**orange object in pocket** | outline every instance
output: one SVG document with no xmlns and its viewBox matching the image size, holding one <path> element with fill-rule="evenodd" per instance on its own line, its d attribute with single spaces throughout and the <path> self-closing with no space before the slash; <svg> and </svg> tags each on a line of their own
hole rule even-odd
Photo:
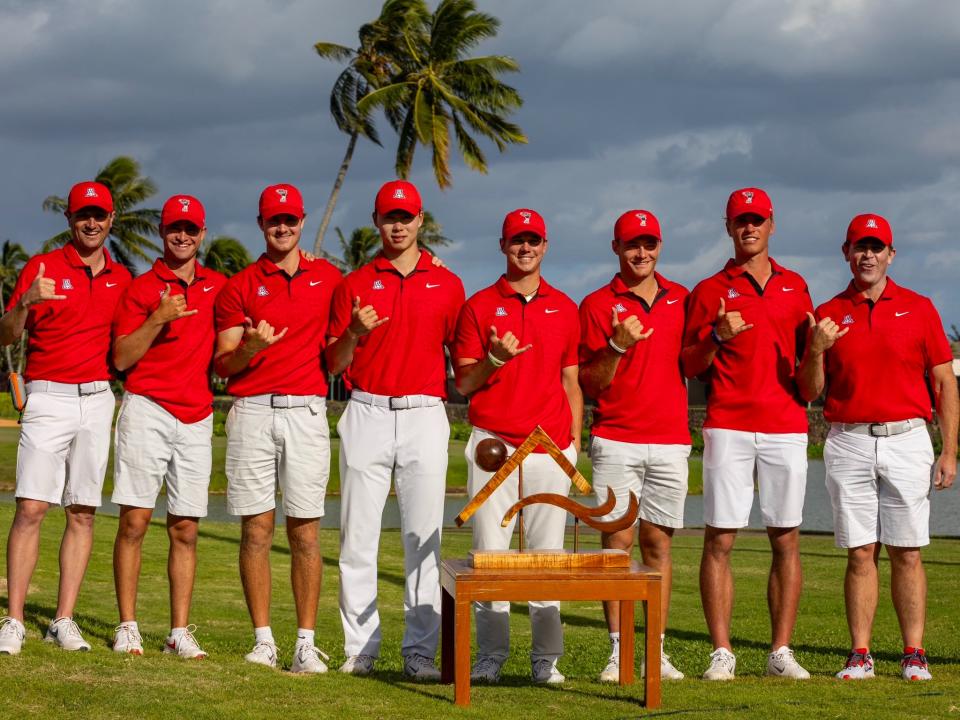
<svg viewBox="0 0 960 720">
<path fill-rule="evenodd" d="M 13 406 L 17 412 L 22 413 L 26 403 L 26 394 L 25 385 L 22 376 L 16 372 L 10 372 L 8 375 L 8 383 Z"/>
</svg>

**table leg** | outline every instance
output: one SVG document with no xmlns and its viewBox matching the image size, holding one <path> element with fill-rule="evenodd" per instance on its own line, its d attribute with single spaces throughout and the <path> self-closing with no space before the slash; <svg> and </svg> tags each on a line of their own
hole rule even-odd
<svg viewBox="0 0 960 720">
<path fill-rule="evenodd" d="M 620 668 L 619 685 L 627 685 L 635 682 L 635 601 L 631 600 L 620 600 Z"/>
<path fill-rule="evenodd" d="M 454 679 L 454 616 L 455 610 L 453 596 L 443 587 L 442 591 L 441 614 L 441 683 L 451 683 Z"/>
<path fill-rule="evenodd" d="M 470 706 L 470 656 L 471 644 L 470 629 L 472 605 L 469 599 L 462 597 L 464 593 L 459 593 L 455 599 L 454 662 L 454 687 L 455 704 L 462 706 Z"/>
<path fill-rule="evenodd" d="M 661 707 L 660 643 L 661 629 L 661 582 L 659 579 L 648 583 L 649 590 L 645 604 L 645 615 L 646 651 L 645 650 L 646 671 L 644 690 L 645 705 L 648 709 Z"/>
</svg>

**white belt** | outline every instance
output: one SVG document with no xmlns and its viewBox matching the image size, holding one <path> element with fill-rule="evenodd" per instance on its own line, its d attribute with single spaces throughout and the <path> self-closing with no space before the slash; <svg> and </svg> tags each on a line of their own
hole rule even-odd
<svg viewBox="0 0 960 720">
<path fill-rule="evenodd" d="M 96 381 L 81 383 L 62 383 L 58 382 L 37 380 L 26 383 L 26 390 L 28 394 L 36 392 L 43 392 L 61 395 L 80 396 L 92 395 L 109 390 L 110 386 L 108 381 Z"/>
<path fill-rule="evenodd" d="M 318 397 L 315 395 L 293 395 L 271 394 L 264 394 L 239 398 L 250 403 L 261 405 L 277 409 L 285 409 L 299 407 L 307 407 Z"/>
<path fill-rule="evenodd" d="M 907 420 L 882 423 L 860 423 L 856 424 L 834 423 L 837 428 L 844 432 L 849 432 L 877 437 L 887 437 L 902 434 L 918 427 L 927 425 L 923 418 L 913 418 Z"/>
<path fill-rule="evenodd" d="M 356 401 L 363 404 L 397 410 L 436 406 L 442 404 L 442 399 L 436 396 L 424 395 L 388 396 L 372 394 L 362 391 L 352 391 L 350 401 Z"/>
</svg>

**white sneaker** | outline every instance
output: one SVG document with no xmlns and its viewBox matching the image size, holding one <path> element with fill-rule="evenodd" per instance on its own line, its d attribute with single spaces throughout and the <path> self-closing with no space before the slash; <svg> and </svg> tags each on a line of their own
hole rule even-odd
<svg viewBox="0 0 960 720">
<path fill-rule="evenodd" d="M 0 655 L 14 655 L 19 654 L 25 641 L 25 628 L 22 622 L 9 616 L 5 616 L 0 621 Z"/>
<path fill-rule="evenodd" d="M 661 680 L 677 681 L 685 679 L 685 675 L 674 666 L 671 661 L 669 656 L 661 651 L 660 670 Z M 640 678 L 645 677 L 645 669 L 646 671 L 645 661 L 641 661 Z"/>
<path fill-rule="evenodd" d="M 476 661 L 471 669 L 470 682 L 475 682 L 498 683 L 502 666 L 504 661 L 492 656 L 482 655 L 478 655 Z"/>
<path fill-rule="evenodd" d="M 293 659 L 290 669 L 291 673 L 318 674 L 322 674 L 328 672 L 328 667 L 323 660 L 330 660 L 328 656 L 310 643 L 306 642 L 298 642 L 295 648 Z"/>
<path fill-rule="evenodd" d="M 601 672 L 598 680 L 603 683 L 619 683 L 620 676 L 619 649 L 612 650 L 605 667 Z"/>
<path fill-rule="evenodd" d="M 62 649 L 70 651 L 88 651 L 92 648 L 84 639 L 77 624 L 71 618 L 63 617 L 55 620 L 48 628 L 44 640 L 55 644 Z"/>
<path fill-rule="evenodd" d="M 251 652 L 245 655 L 244 659 L 248 662 L 263 665 L 272 668 L 277 668 L 277 650 L 276 646 L 273 642 L 265 641 L 257 641 L 254 646 Z"/>
<path fill-rule="evenodd" d="M 113 651 L 117 653 L 123 653 L 135 655 L 143 655 L 142 637 L 134 627 L 124 624 L 115 627 L 115 633 L 112 646 Z"/>
<path fill-rule="evenodd" d="M 796 661 L 793 651 L 787 646 L 783 646 L 770 653 L 769 652 L 766 672 L 767 676 L 772 676 L 800 680 L 806 680 L 810 678 L 809 672 L 805 669 Z"/>
<path fill-rule="evenodd" d="M 858 649 L 852 649 L 847 658 L 844 668 L 835 675 L 836 679 L 847 680 L 861 680 L 875 678 L 874 663 L 872 657 L 866 648 L 860 648 Z"/>
<path fill-rule="evenodd" d="M 187 626 L 186 631 L 175 640 L 170 636 L 167 637 L 164 644 L 163 652 L 169 654 L 175 654 L 180 657 L 186 659 L 206 659 L 207 653 L 201 649 L 193 633 L 197 630 L 197 626 L 193 624 Z"/>
<path fill-rule="evenodd" d="M 359 676 L 365 676 L 370 675 L 373 671 L 376 658 L 372 656 L 364 654 L 357 654 L 349 657 L 339 669 L 339 672 Z"/>
<path fill-rule="evenodd" d="M 914 681 L 923 681 L 932 680 L 932 675 L 929 670 L 928 662 L 923 648 L 906 648 L 907 651 L 903 656 L 901 660 L 901 674 L 904 679 Z"/>
<path fill-rule="evenodd" d="M 414 653 L 404 656 L 404 673 L 407 677 L 417 681 L 439 681 L 441 676 L 440 672 L 436 667 L 433 659 Z"/>
<path fill-rule="evenodd" d="M 557 660 L 552 660 L 545 658 L 540 658 L 532 662 L 531 674 L 534 682 L 540 684 L 562 684 L 565 680 L 565 676 L 558 671 L 556 667 Z"/>
<path fill-rule="evenodd" d="M 709 667 L 703 674 L 703 679 L 714 681 L 722 681 L 733 680 L 735 677 L 735 672 L 736 660 L 734 654 L 725 648 L 718 648 L 710 655 L 711 663 Z"/>
</svg>

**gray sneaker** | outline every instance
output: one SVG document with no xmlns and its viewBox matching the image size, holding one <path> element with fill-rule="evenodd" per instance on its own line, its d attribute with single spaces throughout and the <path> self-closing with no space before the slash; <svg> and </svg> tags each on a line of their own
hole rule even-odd
<svg viewBox="0 0 960 720">
<path fill-rule="evenodd" d="M 370 655 L 362 654 L 358 654 L 349 657 L 339 669 L 339 672 L 359 676 L 365 676 L 370 675 L 373 671 L 376 658 Z"/>
<path fill-rule="evenodd" d="M 0 655 L 14 655 L 19 654 L 25 641 L 25 628 L 22 622 L 12 617 L 6 616 L 0 620 Z"/>
<path fill-rule="evenodd" d="M 404 673 L 409 678 L 418 681 L 439 681 L 441 676 L 439 670 L 435 667 L 435 663 L 433 659 L 414 653 L 404 656 Z"/>
<path fill-rule="evenodd" d="M 540 684 L 562 684 L 565 680 L 565 676 L 556 669 L 557 660 L 552 660 L 545 658 L 540 658 L 532 662 L 531 673 L 534 682 Z"/>
<path fill-rule="evenodd" d="M 55 644 L 62 649 L 70 651 L 88 651 L 92 648 L 84 639 L 77 624 L 70 617 L 63 617 L 55 620 L 48 628 L 44 640 Z"/>
<path fill-rule="evenodd" d="M 483 655 L 478 655 L 476 661 L 472 667 L 470 676 L 471 682 L 477 682 L 496 683 L 499 681 L 501 669 L 504 661 L 496 657 Z"/>
</svg>

